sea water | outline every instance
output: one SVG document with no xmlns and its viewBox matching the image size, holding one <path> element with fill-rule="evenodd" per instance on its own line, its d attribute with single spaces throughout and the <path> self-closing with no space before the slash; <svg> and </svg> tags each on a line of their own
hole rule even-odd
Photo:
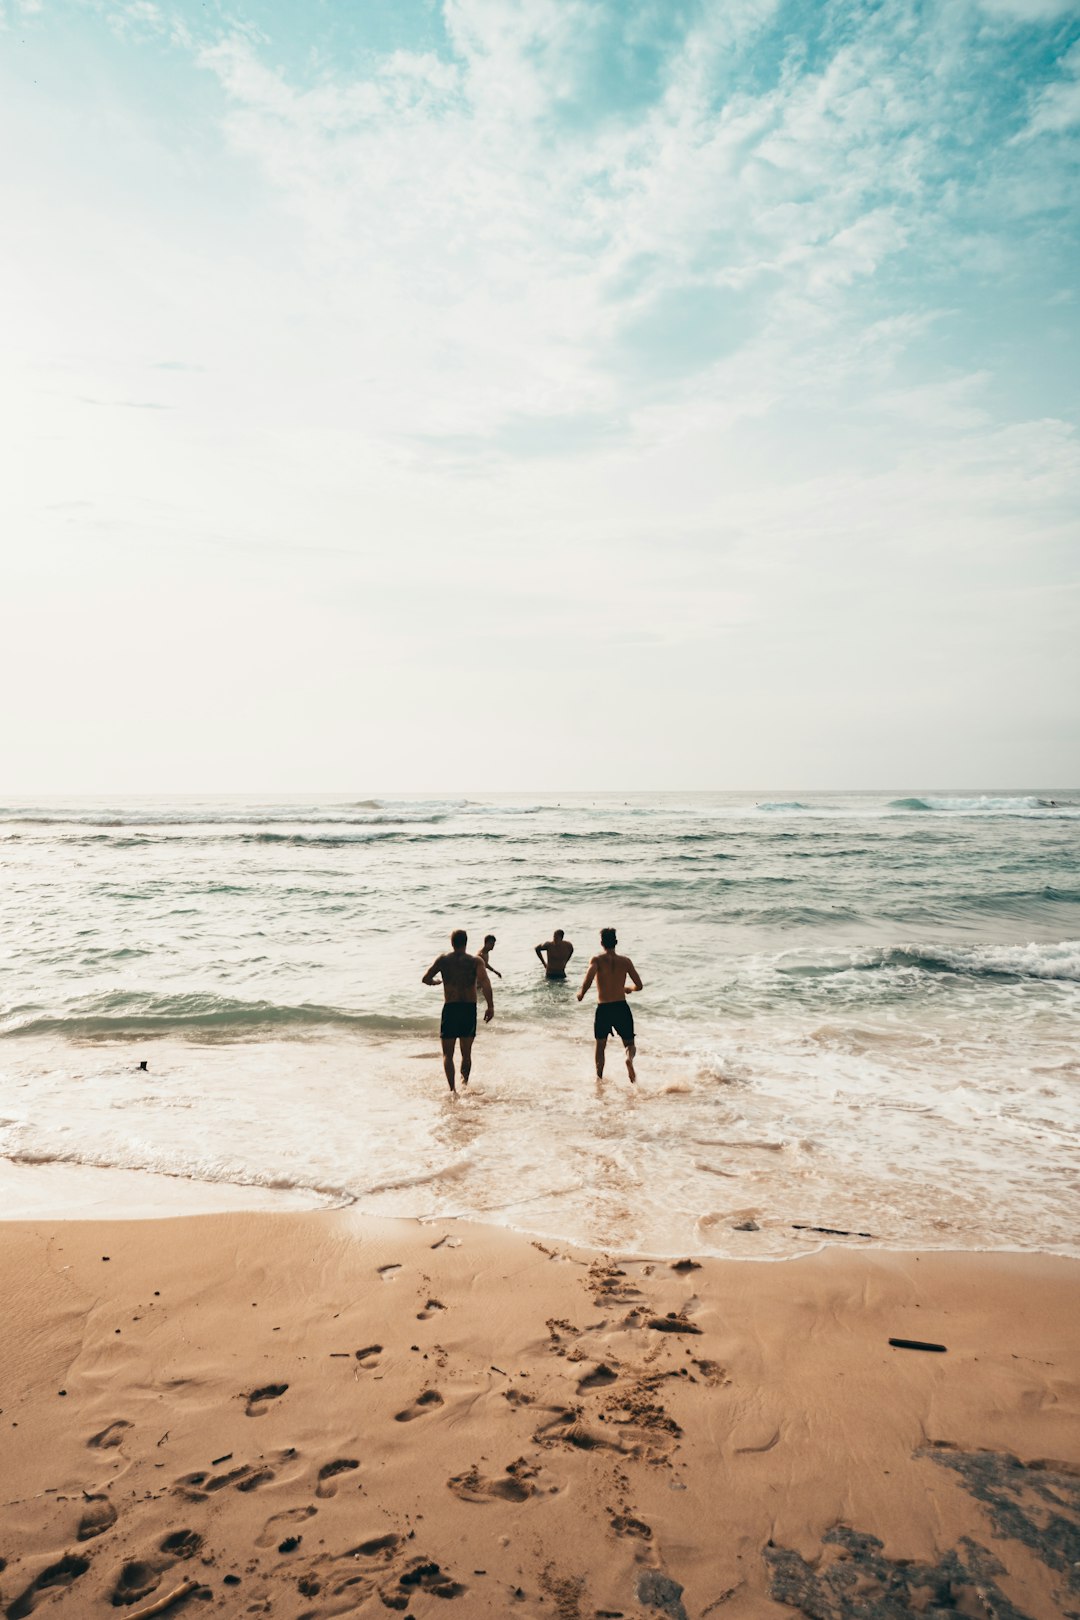
<svg viewBox="0 0 1080 1620">
<path fill-rule="evenodd" d="M 783 1256 L 822 1242 L 821 1227 L 885 1245 L 1080 1250 L 1080 794 L 1060 791 L 908 792 L 885 794 L 502 796 L 474 798 L 9 802 L 0 813 L 0 1154 L 18 1164 L 104 1166 L 247 1188 L 384 1214 L 473 1216 L 549 1236 L 626 1250 Z M 454 926 L 467 927 L 473 949 L 494 932 L 496 1021 L 479 1029 L 470 1093 L 450 1099 L 436 1041 L 441 992 L 420 982 Z M 593 1077 L 592 1006 L 573 994 L 606 924 L 639 968 L 637 1086 L 628 1085 L 618 1040 L 610 1042 L 604 1083 Z M 561 926 L 576 947 L 566 984 L 546 982 L 532 949 Z"/>
</svg>

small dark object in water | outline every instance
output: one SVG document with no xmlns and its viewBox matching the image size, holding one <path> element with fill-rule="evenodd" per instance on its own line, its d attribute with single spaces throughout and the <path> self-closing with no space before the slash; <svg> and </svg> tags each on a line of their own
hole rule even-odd
<svg viewBox="0 0 1080 1620">
<path fill-rule="evenodd" d="M 793 1229 L 829 1235 L 848 1236 L 856 1236 L 864 1238 L 872 1238 L 873 1234 L 861 1231 L 851 1231 L 843 1229 L 826 1228 L 822 1226 L 810 1225 L 799 1223 L 792 1223 Z"/>
<path fill-rule="evenodd" d="M 902 1338 L 890 1337 L 888 1343 L 894 1347 L 929 1352 L 946 1353 L 947 1347 L 941 1344 Z"/>
<path fill-rule="evenodd" d="M 144 1072 L 148 1072 L 148 1060 L 142 1060 L 139 1064 L 139 1070 Z"/>
</svg>

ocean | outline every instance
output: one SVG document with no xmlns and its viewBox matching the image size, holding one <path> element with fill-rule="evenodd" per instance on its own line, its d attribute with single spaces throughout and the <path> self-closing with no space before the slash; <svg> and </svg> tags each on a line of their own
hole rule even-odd
<svg viewBox="0 0 1080 1620">
<path fill-rule="evenodd" d="M 569 795 L 283 800 L 237 798 L 9 803 L 0 811 L 0 1155 L 20 1165 L 80 1164 L 183 1178 L 388 1215 L 478 1217 L 549 1238 L 668 1256 L 691 1252 L 778 1258 L 834 1241 L 901 1247 L 998 1248 L 1080 1253 L 1080 792 L 1042 790 L 975 793 Z M 449 1098 L 436 1035 L 442 994 L 420 980 L 455 925 L 468 928 L 471 949 L 494 932 L 496 1021 L 478 1034 L 470 1094 Z M 616 1040 L 602 1086 L 592 1074 L 592 1007 L 573 998 L 602 926 L 610 924 L 639 969 L 637 1087 L 629 1087 Z M 546 983 L 532 948 L 561 926 L 576 946 L 567 984 Z"/>
</svg>

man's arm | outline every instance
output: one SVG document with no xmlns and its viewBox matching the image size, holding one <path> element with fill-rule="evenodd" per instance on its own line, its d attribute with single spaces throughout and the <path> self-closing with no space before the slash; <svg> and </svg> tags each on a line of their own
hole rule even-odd
<svg viewBox="0 0 1080 1620">
<path fill-rule="evenodd" d="M 596 973 L 596 964 L 594 958 L 590 963 L 585 977 L 581 987 L 577 995 L 577 1000 L 580 1002 L 594 981 Z"/>
<path fill-rule="evenodd" d="M 482 958 L 477 957 L 477 983 L 485 999 L 486 1007 L 484 1018 L 484 1022 L 490 1022 L 494 1016 L 493 990 L 486 966 Z"/>
<path fill-rule="evenodd" d="M 635 968 L 631 960 L 627 957 L 626 962 L 626 971 L 633 982 L 633 986 L 637 991 L 641 991 L 643 987 L 642 981 Z"/>
<path fill-rule="evenodd" d="M 568 944 L 568 954 L 566 958 L 567 964 L 574 954 L 574 948 L 572 944 Z"/>
<path fill-rule="evenodd" d="M 430 986 L 436 983 L 436 976 L 441 972 L 441 967 L 442 957 L 436 959 L 424 975 L 422 979 L 423 984 Z"/>
<path fill-rule="evenodd" d="M 493 973 L 501 979 L 502 977 L 500 970 L 495 969 L 493 965 L 487 962 L 487 970 L 489 974 Z"/>
<path fill-rule="evenodd" d="M 535 948 L 535 953 L 543 966 L 547 966 L 543 953 L 547 948 L 547 944 L 538 944 Z"/>
</svg>

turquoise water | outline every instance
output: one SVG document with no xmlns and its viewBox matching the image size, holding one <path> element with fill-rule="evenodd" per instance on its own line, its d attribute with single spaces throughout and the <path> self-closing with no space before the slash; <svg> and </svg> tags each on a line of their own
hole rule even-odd
<svg viewBox="0 0 1080 1620">
<path fill-rule="evenodd" d="M 1080 1226 L 1080 1164 L 1076 1136 L 1080 1057 L 1080 793 L 1043 790 L 832 795 L 684 795 L 281 802 L 245 800 L 10 803 L 0 812 L 0 1153 L 22 1163 L 56 1160 L 164 1171 L 197 1180 L 300 1189 L 386 1213 L 469 1213 L 580 1241 L 653 1249 L 782 1254 L 807 1246 L 807 1224 L 870 1231 L 879 1242 L 1073 1249 Z M 434 1040 L 439 999 L 419 978 L 457 924 L 495 935 L 497 1021 L 478 1040 L 473 1096 L 448 1100 Z M 591 1079 L 591 1013 L 571 993 L 607 922 L 639 967 L 639 1086 L 631 1093 L 614 1049 L 603 1089 Z M 568 987 L 545 984 L 531 948 L 560 925 L 577 946 Z"/>
</svg>

